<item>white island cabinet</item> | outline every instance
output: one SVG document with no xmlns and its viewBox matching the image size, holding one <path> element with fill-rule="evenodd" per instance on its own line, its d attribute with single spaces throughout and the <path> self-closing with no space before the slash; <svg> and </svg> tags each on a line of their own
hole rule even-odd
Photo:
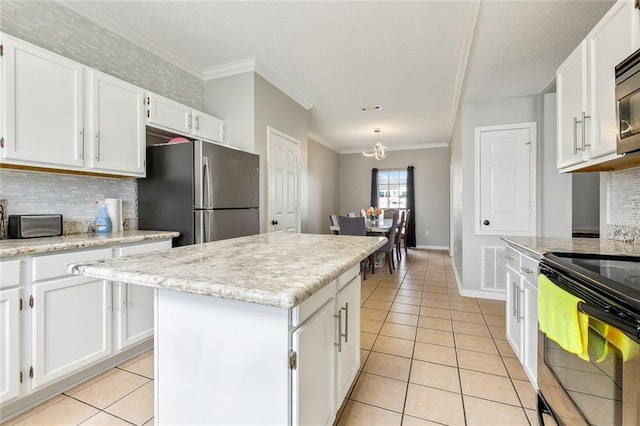
<svg viewBox="0 0 640 426">
<path fill-rule="evenodd" d="M 257 235 L 174 249 L 133 258 L 112 259 L 104 262 L 70 265 L 70 271 L 96 279 L 106 279 L 155 288 L 155 424 L 227 424 L 330 425 L 355 379 L 359 366 L 359 347 L 360 261 L 387 242 L 384 237 L 359 237 L 273 233 Z"/>
</svg>

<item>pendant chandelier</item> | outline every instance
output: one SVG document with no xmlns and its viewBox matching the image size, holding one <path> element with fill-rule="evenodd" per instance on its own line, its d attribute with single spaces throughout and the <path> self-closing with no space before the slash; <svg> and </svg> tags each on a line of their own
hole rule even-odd
<svg viewBox="0 0 640 426">
<path fill-rule="evenodd" d="M 367 157 L 373 157 L 377 160 L 381 160 L 387 157 L 389 151 L 387 147 L 378 142 L 375 146 L 368 146 L 363 149 L 362 154 Z"/>
</svg>

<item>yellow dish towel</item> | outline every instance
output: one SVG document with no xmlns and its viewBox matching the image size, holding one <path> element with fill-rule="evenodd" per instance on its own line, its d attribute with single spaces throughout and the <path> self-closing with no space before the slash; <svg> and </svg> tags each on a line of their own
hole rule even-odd
<svg viewBox="0 0 640 426">
<path fill-rule="evenodd" d="M 589 317 L 589 346 L 592 350 L 592 353 L 597 357 L 596 362 L 600 363 L 608 357 L 610 343 L 606 339 L 606 337 L 609 326 L 596 318 Z"/>
<path fill-rule="evenodd" d="M 541 274 L 538 277 L 538 318 L 540 330 L 567 351 L 575 354 L 583 360 L 590 361 L 587 349 L 588 341 L 588 325 L 589 317 L 578 310 L 578 304 L 582 300 L 566 292 L 554 284 L 545 276 Z"/>
</svg>

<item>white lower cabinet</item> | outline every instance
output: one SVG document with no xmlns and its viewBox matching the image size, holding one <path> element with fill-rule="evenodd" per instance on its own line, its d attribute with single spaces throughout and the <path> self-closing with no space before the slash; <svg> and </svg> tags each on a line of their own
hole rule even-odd
<svg viewBox="0 0 640 426">
<path fill-rule="evenodd" d="M 120 350 L 140 342 L 153 336 L 154 322 L 154 297 L 153 288 L 117 282 L 113 286 L 114 304 L 114 346 L 116 350 Z M 171 248 L 171 241 L 163 241 L 118 248 L 118 256 L 125 256 L 144 253 Z"/>
<path fill-rule="evenodd" d="M 537 349 L 538 333 L 537 310 L 537 277 L 538 261 L 522 253 L 508 245 L 506 251 L 507 265 L 506 272 L 507 286 L 506 309 L 506 331 L 507 339 L 519 361 L 522 365 L 532 385 L 537 388 Z"/>
<path fill-rule="evenodd" d="M 70 373 L 111 355 L 111 324 L 112 318 L 111 299 L 111 282 L 102 280 L 92 280 L 80 277 L 72 277 L 33 286 L 32 348 L 34 348 L 32 370 L 32 387 L 36 388 L 49 383 Z"/>
<path fill-rule="evenodd" d="M 153 289 L 69 275 L 66 271 L 67 264 L 108 258 L 171 248 L 171 240 L 151 241 L 127 245 L 86 249 L 11 258 L 0 262 L 0 412 L 7 413 L 4 408 L 8 405 L 19 410 L 24 398 L 35 392 L 47 392 L 66 379 L 127 349 L 153 337 Z"/>
<path fill-rule="evenodd" d="M 0 401 L 5 401 L 13 399 L 19 395 L 20 387 L 20 383 L 19 358 L 20 354 L 19 347 L 19 324 L 20 288 L 14 288 L 7 290 L 0 290 L 0 297 Z"/>
<path fill-rule="evenodd" d="M 360 317 L 360 277 L 359 275 L 337 293 L 336 300 L 336 308 L 338 319 L 338 339 L 336 369 L 336 409 L 339 409 L 357 375 L 360 364 L 360 335 L 359 331 Z"/>
<path fill-rule="evenodd" d="M 296 354 L 296 367 L 292 372 L 292 418 L 293 424 L 306 425 L 329 425 L 333 423 L 334 403 L 334 362 L 335 325 L 334 312 L 334 299 L 332 298 L 317 312 L 292 333 L 292 349 Z"/>
</svg>

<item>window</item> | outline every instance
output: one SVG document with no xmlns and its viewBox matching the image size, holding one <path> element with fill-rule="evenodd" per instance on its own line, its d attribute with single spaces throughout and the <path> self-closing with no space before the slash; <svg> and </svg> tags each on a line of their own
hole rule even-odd
<svg viewBox="0 0 640 426">
<path fill-rule="evenodd" d="M 407 208 L 407 170 L 389 169 L 391 170 L 379 170 L 377 174 L 378 194 L 378 207 L 382 209 L 392 208 L 400 210 L 403 210 Z"/>
</svg>

